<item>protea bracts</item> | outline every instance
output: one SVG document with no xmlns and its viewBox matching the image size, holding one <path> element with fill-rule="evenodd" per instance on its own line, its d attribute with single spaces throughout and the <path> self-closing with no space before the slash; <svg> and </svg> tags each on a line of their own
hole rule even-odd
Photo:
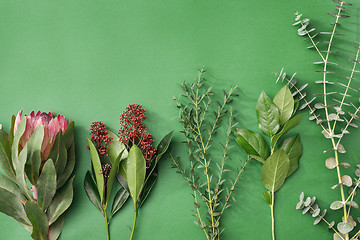
<svg viewBox="0 0 360 240">
<path fill-rule="evenodd" d="M 0 174 L 0 211 L 14 218 L 27 230 L 32 233 L 31 238 L 38 240 L 56 240 L 60 235 L 64 222 L 64 213 L 71 204 L 73 197 L 73 177 L 70 178 L 74 168 L 75 162 L 74 127 L 74 122 L 68 122 L 64 116 L 60 115 L 55 117 L 50 113 L 38 112 L 36 115 L 33 111 L 27 116 L 22 116 L 22 109 L 17 115 L 12 117 L 11 126 L 9 134 L 0 129 L 0 167 L 7 176 Z"/>
</svg>

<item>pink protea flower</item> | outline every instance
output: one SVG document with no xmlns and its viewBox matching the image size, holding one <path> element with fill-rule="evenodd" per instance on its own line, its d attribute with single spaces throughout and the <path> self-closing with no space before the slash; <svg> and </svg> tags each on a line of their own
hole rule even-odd
<svg viewBox="0 0 360 240">
<path fill-rule="evenodd" d="M 59 114 L 57 117 L 53 117 L 53 116 L 50 112 L 48 113 L 38 111 L 36 116 L 34 110 L 28 115 L 23 116 L 26 117 L 26 126 L 25 131 L 20 140 L 20 145 L 21 149 L 24 147 L 35 130 L 40 124 L 44 126 L 44 138 L 42 143 L 41 152 L 41 156 L 42 160 L 46 160 L 55 141 L 57 134 L 61 131 L 63 135 L 69 124 L 67 120 L 64 116 Z M 23 110 L 22 110 L 17 113 L 14 128 L 14 135 L 20 122 L 22 118 L 22 114 Z"/>
<path fill-rule="evenodd" d="M 143 109 L 141 105 L 135 104 L 130 104 L 121 115 L 120 120 L 119 141 L 126 145 L 129 150 L 131 146 L 135 144 L 141 149 L 143 154 L 146 161 L 147 168 L 149 167 L 152 161 L 156 156 L 157 149 L 152 145 L 153 141 L 154 141 L 151 134 L 146 133 L 146 128 L 143 122 L 147 117 L 144 113 L 145 113 L 145 109 Z"/>
</svg>

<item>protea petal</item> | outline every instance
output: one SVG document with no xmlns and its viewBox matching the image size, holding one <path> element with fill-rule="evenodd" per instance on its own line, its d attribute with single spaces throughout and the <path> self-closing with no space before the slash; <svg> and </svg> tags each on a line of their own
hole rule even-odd
<svg viewBox="0 0 360 240">
<path fill-rule="evenodd" d="M 17 127 L 19 124 L 20 123 L 23 110 L 20 110 L 17 115 L 15 121 L 14 130 L 14 134 L 16 132 L 17 128 Z"/>
<path fill-rule="evenodd" d="M 67 120 L 64 116 L 59 114 L 58 117 L 58 121 L 60 126 L 60 130 L 61 129 L 63 133 L 65 132 L 68 126 L 68 124 Z"/>
</svg>

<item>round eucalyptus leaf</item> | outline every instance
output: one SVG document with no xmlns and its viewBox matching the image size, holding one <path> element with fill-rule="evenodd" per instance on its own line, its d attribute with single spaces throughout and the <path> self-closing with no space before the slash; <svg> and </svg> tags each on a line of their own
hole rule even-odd
<svg viewBox="0 0 360 240">
<path fill-rule="evenodd" d="M 358 204 L 354 201 L 350 201 L 345 204 L 352 206 L 350 207 L 359 208 Z"/>
<path fill-rule="evenodd" d="M 304 192 L 301 192 L 299 199 L 302 203 L 304 199 Z"/>
<path fill-rule="evenodd" d="M 331 158 L 326 159 L 325 164 L 328 169 L 333 169 L 337 166 L 336 161 L 337 160 L 333 157 L 329 157 Z"/>
<path fill-rule="evenodd" d="M 321 217 L 317 217 L 314 222 L 313 224 L 316 225 L 321 221 Z"/>
<path fill-rule="evenodd" d="M 345 236 L 343 234 L 339 233 L 334 233 L 333 236 L 333 240 L 344 240 L 345 238 Z"/>
<path fill-rule="evenodd" d="M 318 208 L 312 213 L 312 217 L 318 217 L 320 213 L 320 208 Z M 319 221 L 320 221 L 320 220 L 319 219 Z"/>
<path fill-rule="evenodd" d="M 330 209 L 335 210 L 342 208 L 344 205 L 344 203 L 340 201 L 335 201 L 330 205 Z"/>
<path fill-rule="evenodd" d="M 304 202 L 305 207 L 308 207 L 311 203 L 311 198 L 309 197 L 307 197 L 305 203 Z"/>
<path fill-rule="evenodd" d="M 304 208 L 302 212 L 302 214 L 304 214 L 308 212 L 310 210 L 311 206 L 308 206 Z"/>
<path fill-rule="evenodd" d="M 335 222 L 333 221 L 331 222 L 330 223 L 328 227 L 328 229 L 331 229 L 335 224 Z"/>
<path fill-rule="evenodd" d="M 296 206 L 296 209 L 300 210 L 298 209 L 302 209 L 306 206 L 304 206 L 304 202 L 298 202 Z"/>
<path fill-rule="evenodd" d="M 345 234 L 346 234 L 353 230 L 354 226 L 351 222 L 341 222 L 339 223 L 338 223 L 337 227 L 340 233 Z"/>
<path fill-rule="evenodd" d="M 347 175 L 343 175 L 341 178 L 342 183 L 347 186 L 350 187 L 351 187 L 353 182 L 352 183 L 352 179 L 351 177 Z"/>
<path fill-rule="evenodd" d="M 340 163 L 339 166 L 341 166 L 345 168 L 349 168 L 351 165 L 348 163 Z"/>
<path fill-rule="evenodd" d="M 355 172 L 355 175 L 358 177 L 360 177 L 360 168 L 357 168 Z"/>
<path fill-rule="evenodd" d="M 323 217 L 326 215 L 327 211 L 327 209 L 324 209 L 320 216 Z"/>
<path fill-rule="evenodd" d="M 343 145 L 342 144 L 338 144 L 337 148 L 336 148 L 339 153 L 346 153 L 346 151 Z"/>
</svg>

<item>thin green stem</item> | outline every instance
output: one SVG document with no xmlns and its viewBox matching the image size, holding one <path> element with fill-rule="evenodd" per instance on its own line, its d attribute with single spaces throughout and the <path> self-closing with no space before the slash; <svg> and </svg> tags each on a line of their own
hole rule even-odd
<svg viewBox="0 0 360 240">
<path fill-rule="evenodd" d="M 107 217 L 106 207 L 105 206 L 104 213 L 104 218 L 106 226 L 107 238 L 107 240 L 110 240 L 109 224 Z"/>
<path fill-rule="evenodd" d="M 272 192 L 272 201 L 270 206 L 271 210 L 272 226 L 272 239 L 275 240 L 275 224 L 274 209 L 274 202 L 275 194 L 273 190 Z"/>
<path fill-rule="evenodd" d="M 138 214 L 138 210 L 136 206 L 135 207 L 134 214 L 134 218 L 132 230 L 130 238 L 130 240 L 132 240 L 134 235 L 136 223 Z"/>
</svg>

